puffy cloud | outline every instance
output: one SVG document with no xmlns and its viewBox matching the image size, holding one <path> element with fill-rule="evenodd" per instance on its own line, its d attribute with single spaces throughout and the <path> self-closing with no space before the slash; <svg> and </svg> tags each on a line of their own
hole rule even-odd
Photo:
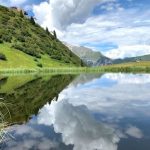
<svg viewBox="0 0 150 150">
<path fill-rule="evenodd" d="M 54 21 L 52 13 L 52 9 L 49 3 L 48 2 L 45 2 L 41 3 L 42 4 L 35 6 L 37 5 L 33 6 L 33 10 L 34 14 L 37 19 L 37 21 L 41 26 L 46 27 L 50 27 L 48 28 L 52 29 L 54 28 L 53 21 Z"/>
<path fill-rule="evenodd" d="M 58 0 L 38 1 L 42 3 L 34 2 L 33 8 L 30 2 L 29 6 L 29 0 L 0 0 L 0 3 L 6 5 L 22 5 L 25 9 L 32 8 L 33 11 L 38 23 L 43 27 L 48 27 L 50 31 L 56 29 L 58 37 L 62 40 L 67 42 L 71 44 L 88 46 L 91 44 L 100 46 L 93 46 L 93 49 L 102 51 L 105 55 L 111 58 L 120 58 L 136 56 L 142 55 L 150 53 L 150 35 L 149 37 L 150 29 L 150 18 L 149 20 L 150 13 L 150 9 L 142 9 L 145 5 L 143 1 L 143 5 L 137 5 L 134 7 L 126 8 L 122 3 L 115 0 Z M 117 46 L 117 48 L 111 48 L 107 50 L 102 46 L 103 44 L 107 45 L 107 43 L 111 43 Z M 94 13 L 95 8 L 97 8 L 98 12 Z M 21 4 L 25 4 L 24 6 Z M 136 4 L 136 2 L 133 3 Z"/>
<path fill-rule="evenodd" d="M 126 46 L 121 46 L 115 49 L 113 49 L 104 53 L 107 57 L 115 59 L 119 58 L 130 57 L 145 55 L 150 54 L 150 45 L 124 45 Z"/>
<path fill-rule="evenodd" d="M 118 48 L 112 49 L 105 52 L 102 47 L 96 47 L 94 48 L 98 50 L 102 50 L 105 55 L 112 58 L 120 57 L 120 58 L 136 56 L 140 55 L 149 54 L 150 52 L 150 36 L 147 34 L 150 32 L 150 28 L 148 27 L 150 23 L 148 19 L 148 17 L 150 13 L 150 11 L 145 11 L 142 13 L 135 10 L 121 10 L 123 11 L 119 11 L 115 12 L 88 18 L 85 23 L 81 24 L 72 24 L 67 28 L 66 33 L 63 37 L 62 39 L 63 39 L 70 42 L 70 43 L 79 44 L 86 44 L 91 43 L 96 45 L 97 44 L 99 45 L 105 43 L 113 43 L 113 44 L 118 46 Z"/>
<path fill-rule="evenodd" d="M 38 22 L 44 27 L 48 26 L 50 30 L 56 29 L 61 40 L 66 41 L 69 43 L 79 45 L 97 44 L 106 43 L 112 43 L 118 46 L 118 48 L 114 49 L 113 48 L 109 51 L 105 52 L 102 47 L 94 47 L 95 49 L 103 51 L 106 55 L 112 58 L 120 57 L 121 58 L 134 56 L 148 54 L 150 53 L 150 38 L 149 34 L 150 30 L 149 25 L 150 25 L 149 14 L 150 16 L 150 11 L 146 9 L 144 10 L 138 8 L 128 9 L 123 8 L 121 5 L 114 0 L 79 0 L 81 1 L 75 0 L 68 1 L 66 0 L 52 0 L 48 2 L 44 2 L 39 5 L 33 7 L 33 10 Z M 94 15 L 92 12 L 96 5 L 99 7 L 99 10 L 107 9 L 106 13 L 101 13 Z"/>
<path fill-rule="evenodd" d="M 38 21 L 42 26 L 46 26 L 52 29 L 52 27 L 56 28 L 60 30 L 64 30 L 65 28 L 73 23 L 77 23 L 81 24 L 90 16 L 92 11 L 94 8 L 94 6 L 99 5 L 97 4 L 102 3 L 110 1 L 115 1 L 113 0 L 68 0 L 51 0 L 48 2 L 44 2 L 39 5 L 37 5 L 33 6 L 33 11 L 35 15 L 35 16 L 38 20 Z M 41 20 L 40 18 L 44 15 L 49 16 L 49 20 L 48 17 L 45 17 Z M 39 12 L 41 13 L 38 13 Z"/>
<path fill-rule="evenodd" d="M 124 3 L 120 3 L 116 0 L 58 0 L 54 0 L 44 1 L 39 4 L 35 3 L 33 6 L 29 5 L 22 5 L 23 4 L 27 4 L 30 2 L 26 0 L 11 0 L 3 1 L 5 0 L 0 0 L 0 4 L 11 5 L 21 5 L 26 9 L 28 8 L 32 9 L 36 18 L 38 23 L 43 27 L 48 27 L 50 31 L 55 29 L 60 39 L 67 42 L 71 44 L 88 46 L 90 44 L 95 44 L 100 46 L 93 46 L 92 49 L 102 51 L 105 55 L 111 58 L 120 58 L 136 56 L 148 54 L 150 53 L 150 35 L 149 37 L 150 29 L 149 27 L 150 23 L 149 15 L 150 17 L 150 11 L 147 9 L 142 9 L 145 5 L 143 1 L 141 8 L 136 7 L 125 8 Z M 101 46 L 105 43 L 112 43 L 113 45 L 117 45 L 118 48 L 110 48 L 110 50 L 106 50 Z M 100 12 L 95 14 L 93 13 L 96 7 Z"/>
</svg>

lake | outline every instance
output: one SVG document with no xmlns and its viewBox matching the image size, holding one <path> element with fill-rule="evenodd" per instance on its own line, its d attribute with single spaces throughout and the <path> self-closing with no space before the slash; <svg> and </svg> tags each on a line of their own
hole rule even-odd
<svg viewBox="0 0 150 150">
<path fill-rule="evenodd" d="M 37 75 L 9 76 L 0 76 L 0 98 L 4 98 L 0 101 L 6 104 L 0 107 L 0 111 L 3 115 L 3 119 L 7 124 L 1 135 L 5 136 L 0 144 L 0 149 L 5 150 L 150 150 L 150 75 L 146 74 L 125 74 L 117 73 L 115 74 L 110 73 L 106 74 L 92 74 L 70 75 L 49 75 L 43 76 Z"/>
</svg>

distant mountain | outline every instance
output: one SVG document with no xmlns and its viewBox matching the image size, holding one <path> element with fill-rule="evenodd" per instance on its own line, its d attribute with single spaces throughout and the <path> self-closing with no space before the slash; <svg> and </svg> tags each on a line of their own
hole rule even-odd
<svg viewBox="0 0 150 150">
<path fill-rule="evenodd" d="M 82 59 L 84 63 L 85 63 L 89 66 L 98 66 L 110 64 L 112 63 L 111 59 L 105 56 L 99 52 L 94 51 L 91 49 L 86 47 L 80 46 L 76 46 L 70 45 L 66 43 L 64 43 L 70 50 Z"/>
<path fill-rule="evenodd" d="M 80 57 L 83 62 L 89 66 L 100 66 L 104 65 L 117 64 L 131 62 L 146 61 L 150 61 L 150 54 L 148 55 L 139 56 L 135 57 L 131 57 L 122 59 L 111 59 L 103 55 L 102 53 L 94 51 L 91 49 L 86 47 L 80 46 L 74 46 L 64 42 L 65 45 L 75 54 L 79 57 Z"/>
<path fill-rule="evenodd" d="M 123 63 L 132 62 L 145 61 L 150 61 L 150 53 L 149 55 L 145 55 L 141 56 L 133 57 L 121 59 L 116 59 L 111 62 L 114 64 L 118 64 Z"/>
</svg>

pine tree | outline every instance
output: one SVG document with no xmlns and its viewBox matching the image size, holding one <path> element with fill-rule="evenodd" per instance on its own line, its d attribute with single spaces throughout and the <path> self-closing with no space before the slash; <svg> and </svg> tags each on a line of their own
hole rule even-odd
<svg viewBox="0 0 150 150">
<path fill-rule="evenodd" d="M 57 35 L 55 30 L 54 29 L 53 34 L 55 39 L 57 39 Z"/>
<path fill-rule="evenodd" d="M 20 17 L 23 18 L 24 16 L 24 14 L 22 10 L 20 10 Z"/>
<path fill-rule="evenodd" d="M 33 17 L 31 15 L 30 22 L 34 25 L 35 25 L 35 21 Z"/>
<path fill-rule="evenodd" d="M 50 33 L 47 27 L 46 28 L 46 32 L 49 36 L 50 34 Z"/>
</svg>

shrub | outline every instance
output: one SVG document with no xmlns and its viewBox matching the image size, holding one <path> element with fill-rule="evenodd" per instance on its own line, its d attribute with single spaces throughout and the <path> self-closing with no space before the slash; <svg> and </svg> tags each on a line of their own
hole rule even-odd
<svg viewBox="0 0 150 150">
<path fill-rule="evenodd" d="M 34 60 L 35 62 L 39 62 L 38 61 L 35 57 Z"/>
<path fill-rule="evenodd" d="M 0 60 L 2 60 L 6 61 L 7 60 L 5 55 L 1 53 L 0 54 Z"/>
<path fill-rule="evenodd" d="M 25 42 L 25 40 L 24 36 L 20 35 L 17 37 L 17 40 L 21 42 Z"/>
<path fill-rule="evenodd" d="M 44 66 L 40 63 L 38 63 L 37 66 L 41 68 Z"/>
<path fill-rule="evenodd" d="M 6 34 L 2 36 L 2 39 L 3 41 L 11 43 L 12 37 L 10 35 L 6 35 Z"/>
<path fill-rule="evenodd" d="M 52 59 L 61 60 L 61 56 L 57 55 L 52 55 L 51 57 Z"/>
<path fill-rule="evenodd" d="M 31 37 L 31 34 L 27 31 L 23 31 L 22 30 L 21 35 L 27 37 Z"/>
<path fill-rule="evenodd" d="M 13 48 L 23 51 L 24 49 L 25 48 L 21 45 L 17 44 L 13 44 L 12 47 Z"/>
<path fill-rule="evenodd" d="M 0 44 L 4 42 L 2 41 L 4 40 L 0 39 Z"/>
<path fill-rule="evenodd" d="M 33 17 L 32 18 L 31 16 L 30 21 L 33 25 L 35 25 L 35 21 Z"/>
<path fill-rule="evenodd" d="M 69 60 L 64 60 L 65 63 L 70 63 Z"/>
<path fill-rule="evenodd" d="M 21 45 L 22 44 L 13 44 L 12 47 L 18 50 L 22 51 L 27 54 L 33 56 L 37 58 L 41 58 L 41 55 L 36 51 L 33 49 L 32 51 L 31 49 Z"/>
</svg>

